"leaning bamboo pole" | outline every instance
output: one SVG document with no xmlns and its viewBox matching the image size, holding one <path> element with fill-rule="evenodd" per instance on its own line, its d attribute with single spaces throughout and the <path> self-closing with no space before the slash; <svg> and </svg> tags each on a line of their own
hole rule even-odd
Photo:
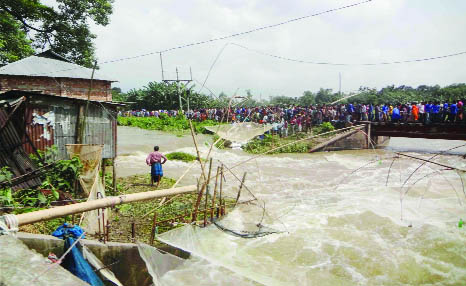
<svg viewBox="0 0 466 286">
<path fill-rule="evenodd" d="M 112 206 L 123 204 L 140 201 L 149 200 L 162 197 L 188 193 L 197 191 L 195 185 L 188 186 L 171 189 L 166 189 L 132 194 L 110 197 L 69 205 L 22 214 L 16 215 L 16 217 L 19 226 L 60 217 L 73 214 L 80 213 L 106 207 L 114 207 Z"/>
</svg>

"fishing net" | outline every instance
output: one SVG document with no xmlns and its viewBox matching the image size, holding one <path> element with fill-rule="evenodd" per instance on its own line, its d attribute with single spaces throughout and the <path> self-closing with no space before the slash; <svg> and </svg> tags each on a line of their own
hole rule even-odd
<svg viewBox="0 0 466 286">
<path fill-rule="evenodd" d="M 220 266 L 231 271 L 237 276 L 241 276 L 264 285 L 284 285 L 282 284 L 277 284 L 275 279 L 271 277 L 271 273 L 281 273 L 283 267 L 269 263 L 267 271 L 257 271 L 265 265 L 258 264 L 252 253 L 247 252 L 251 249 L 245 246 L 249 243 L 254 244 L 254 240 L 250 240 L 239 238 L 218 230 L 216 226 L 212 225 L 205 228 L 197 227 L 189 224 L 179 228 L 169 231 L 157 236 L 158 240 L 175 247 L 191 253 L 191 255 L 201 258 L 214 265 Z"/>
<path fill-rule="evenodd" d="M 220 230 L 230 235 L 231 235 L 243 238 L 255 238 L 282 232 L 282 231 L 264 225 L 265 213 L 265 208 L 256 202 L 244 202 L 238 204 L 232 212 L 232 213 L 212 222 Z"/>
<path fill-rule="evenodd" d="M 168 272 L 177 268 L 186 261 L 183 259 L 165 252 L 162 252 L 155 248 L 143 243 L 138 243 L 138 250 L 141 257 L 145 263 L 147 267 L 148 271 L 152 277 L 154 286 L 160 286 L 167 285 L 161 280 L 162 276 Z"/>
<path fill-rule="evenodd" d="M 243 122 L 241 123 L 236 123 L 224 125 L 205 127 L 208 130 L 216 134 L 223 139 L 235 142 L 245 143 L 257 136 L 261 135 L 268 131 L 272 129 L 272 125 L 268 124 L 259 124 L 251 122 Z"/>
<path fill-rule="evenodd" d="M 70 157 L 77 156 L 79 157 L 83 166 L 79 179 L 80 184 L 85 194 L 88 195 L 88 201 L 92 200 L 105 198 L 105 188 L 102 182 L 99 174 L 101 166 L 103 145 L 66 144 L 67 151 Z M 109 212 L 106 210 L 97 209 L 99 210 L 94 210 L 83 213 L 81 217 L 80 225 L 90 234 L 95 234 L 99 232 L 103 232 L 107 220 L 109 220 Z M 105 217 L 105 221 L 101 220 Z"/>
<path fill-rule="evenodd" d="M 64 285 L 71 286 L 84 286 L 89 284 L 83 281 L 66 270 L 60 264 L 51 264 L 47 258 L 30 249 L 20 240 L 10 235 L 0 235 L 0 285 L 19 285 L 50 286 L 60 286 Z"/>
</svg>

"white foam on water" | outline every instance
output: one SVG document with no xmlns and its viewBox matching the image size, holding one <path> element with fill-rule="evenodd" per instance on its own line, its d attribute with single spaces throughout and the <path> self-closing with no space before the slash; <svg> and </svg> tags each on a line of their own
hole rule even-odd
<svg viewBox="0 0 466 286">
<path fill-rule="evenodd" d="M 167 272 L 162 279 L 167 279 L 171 285 L 285 285 L 462 285 L 466 280 L 466 231 L 457 227 L 459 218 L 466 218 L 466 201 L 458 175 L 450 170 L 438 175 L 426 176 L 441 167 L 431 165 L 420 168 L 401 190 L 404 180 L 421 164 L 417 160 L 397 159 L 393 165 L 386 185 L 388 170 L 394 154 L 378 149 L 379 158 L 375 157 L 373 150 L 329 153 L 264 156 L 233 169 L 238 178 L 242 177 L 243 172 L 248 172 L 246 185 L 261 200 L 265 202 L 267 214 L 263 222 L 266 226 L 285 232 L 252 239 L 244 239 L 230 235 L 213 226 L 202 229 L 185 226 L 160 235 L 161 240 L 193 253 L 193 258 L 183 264 L 183 268 Z M 260 210 L 241 206 L 227 215 L 230 226 L 240 228 L 247 222 L 260 220 Z M 222 162 L 231 166 L 252 156 L 236 150 L 219 150 L 213 149 L 214 169 Z M 456 156 L 438 156 L 435 160 L 441 163 L 465 169 L 466 161 Z M 171 171 L 176 179 L 189 164 L 170 161 L 163 167 L 168 177 Z M 228 174 L 224 192 L 235 198 L 240 182 Z M 196 165 L 183 183 L 192 183 L 194 176 L 199 175 L 201 169 Z M 181 147 L 176 150 L 195 154 L 195 149 L 191 147 Z M 375 161 L 356 172 L 351 171 L 367 164 L 371 160 Z M 247 191 L 242 191 L 242 199 L 249 199 Z M 412 154 L 429 159 L 431 154 Z M 207 146 L 201 145 L 201 151 L 206 153 Z M 133 158 L 139 160 L 144 157 L 140 154 Z M 399 208 L 402 197 L 403 209 Z"/>
</svg>

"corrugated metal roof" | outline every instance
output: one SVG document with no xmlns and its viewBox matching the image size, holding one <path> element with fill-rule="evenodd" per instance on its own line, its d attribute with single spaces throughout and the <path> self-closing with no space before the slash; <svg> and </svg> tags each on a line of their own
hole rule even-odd
<svg viewBox="0 0 466 286">
<path fill-rule="evenodd" d="M 21 96 L 17 96 L 19 97 L 9 98 L 1 98 L 0 101 L 0 105 L 6 105 L 4 104 L 11 106 L 15 106 L 19 103 L 21 103 L 23 99 L 22 98 Z"/>
<path fill-rule="evenodd" d="M 90 79 L 92 74 L 92 69 L 87 68 L 62 60 L 55 59 L 38 55 L 34 56 L 31 56 L 9 64 L 0 68 L 0 74 L 7 75 L 30 76 L 37 76 L 52 77 L 67 78 Z M 96 70 L 94 74 L 94 79 L 114 82 L 116 81 Z"/>
<path fill-rule="evenodd" d="M 38 169 L 26 153 L 22 146 L 23 145 L 21 133 L 16 127 L 19 127 L 17 118 L 15 118 L 8 120 L 8 116 L 11 111 L 7 111 L 8 108 L 0 108 L 0 126 L 6 126 L 0 130 L 0 167 L 8 166 L 11 173 L 13 173 L 13 178 L 14 178 Z M 14 186 L 13 189 L 20 189 L 34 187 L 41 184 L 40 178 L 31 178 Z"/>
</svg>

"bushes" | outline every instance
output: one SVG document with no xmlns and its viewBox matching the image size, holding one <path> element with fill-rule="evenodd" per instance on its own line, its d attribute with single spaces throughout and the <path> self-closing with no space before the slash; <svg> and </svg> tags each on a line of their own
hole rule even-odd
<svg viewBox="0 0 466 286">
<path fill-rule="evenodd" d="M 272 136 L 268 134 L 265 134 L 263 139 L 259 139 L 257 138 L 250 141 L 243 149 L 247 152 L 255 154 L 259 154 L 280 146 L 291 143 L 292 142 L 303 138 L 306 136 L 310 136 L 303 133 L 298 133 L 286 138 L 281 138 L 277 136 Z M 307 153 L 315 144 L 315 142 L 308 140 L 295 143 L 273 151 L 267 154 L 290 153 Z M 329 122 L 325 122 L 320 125 L 312 128 L 315 135 L 320 134 L 336 130 L 335 127 Z M 327 135 L 323 135 L 323 137 L 332 136 L 331 133 Z"/>
<path fill-rule="evenodd" d="M 78 179 L 80 172 L 83 167 L 79 157 L 75 156 L 68 160 L 60 160 L 56 161 L 57 154 L 57 150 L 55 146 L 51 147 L 44 152 L 38 151 L 42 158 L 46 158 L 45 161 L 45 165 L 53 163 L 55 164 L 49 169 L 41 177 L 42 183 L 41 188 L 46 189 L 50 189 L 54 191 L 58 190 L 66 192 L 74 192 L 74 182 Z M 41 168 L 44 164 L 35 155 L 30 155 L 31 159 Z"/>
<path fill-rule="evenodd" d="M 335 129 L 335 127 L 329 122 L 325 122 L 320 125 L 315 127 L 313 130 L 316 134 L 320 134 L 332 131 L 336 130 Z"/>
<path fill-rule="evenodd" d="M 181 152 L 173 152 L 166 155 L 167 159 L 172 160 L 177 160 L 185 162 L 190 162 L 195 160 L 198 158 L 195 156 L 187 153 Z"/>
<path fill-rule="evenodd" d="M 278 136 L 274 136 L 266 134 L 263 139 L 254 139 L 244 146 L 243 150 L 249 153 L 255 154 L 259 154 L 283 145 L 288 144 L 298 139 L 298 136 L 291 136 L 287 138 L 279 138 Z M 290 153 L 307 153 L 312 145 L 309 141 L 305 142 L 301 141 L 273 151 L 267 154 Z"/>
<path fill-rule="evenodd" d="M 4 188 L 0 188 L 0 205 L 2 206 L 6 206 L 4 205 L 10 206 L 10 205 L 14 206 L 14 201 L 12 195 L 12 191 L 10 187 L 6 187 Z M 7 167 L 3 167 L 1 168 L 0 169 L 0 182 L 9 181 L 10 181 L 12 177 L 12 173 L 9 171 Z"/>
<path fill-rule="evenodd" d="M 179 115 L 175 117 L 170 117 L 162 113 L 159 117 L 118 117 L 118 124 L 122 126 L 132 126 L 150 130 L 156 130 L 172 132 L 190 130 L 189 121 L 184 115 Z M 206 120 L 201 122 L 196 121 L 192 121 L 193 127 L 196 133 L 209 133 L 204 127 L 209 126 L 218 125 L 218 122 L 210 120 Z"/>
<path fill-rule="evenodd" d="M 38 151 L 42 158 L 46 158 L 43 164 L 36 155 L 31 155 L 31 159 L 40 167 L 48 164 L 55 163 L 40 177 L 42 184 L 38 188 L 32 189 L 25 189 L 14 191 L 8 186 L 0 188 L 0 205 L 4 207 L 11 207 L 14 213 L 18 213 L 27 212 L 50 206 L 52 202 L 59 199 L 59 192 L 70 193 L 74 192 L 74 183 L 77 179 L 82 168 L 82 164 L 77 156 L 69 160 L 61 160 L 55 161 L 57 149 L 54 147 L 49 149 L 46 152 Z M 0 181 L 7 181 L 11 180 L 13 174 L 5 167 L 0 170 Z"/>
</svg>

